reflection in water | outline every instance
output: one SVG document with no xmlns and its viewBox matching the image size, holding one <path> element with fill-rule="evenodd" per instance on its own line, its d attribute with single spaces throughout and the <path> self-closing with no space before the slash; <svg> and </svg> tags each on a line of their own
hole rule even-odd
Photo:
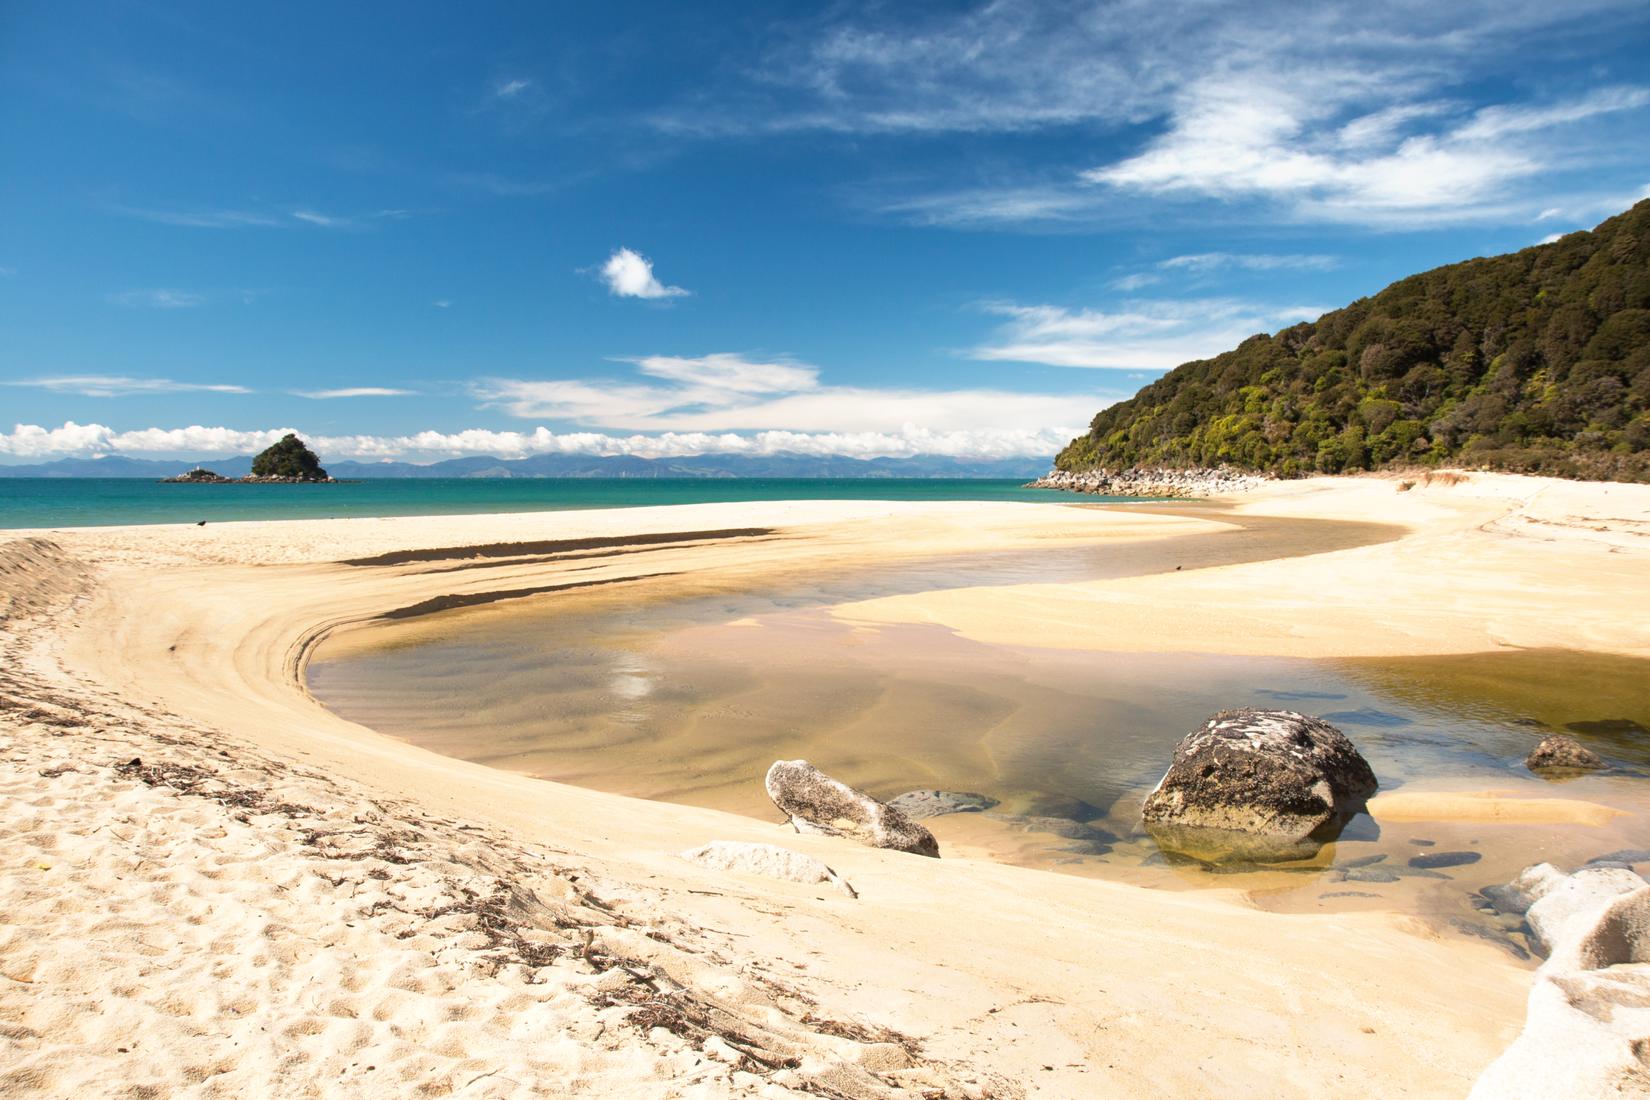
<svg viewBox="0 0 1650 1100">
<path fill-rule="evenodd" d="M 1163 886 L 1243 888 L 1258 904 L 1292 909 L 1399 905 L 1481 935 L 1505 932 L 1469 905 L 1470 893 L 1545 858 L 1569 866 L 1642 839 L 1650 686 L 1646 662 L 1561 653 L 1511 653 L 1417 660 L 1313 661 L 1186 654 L 1123 654 L 986 646 L 929 626 L 866 627 L 832 619 L 824 605 L 867 596 L 866 587 L 839 578 L 764 592 L 709 591 L 687 599 L 638 603 L 636 593 L 604 590 L 373 626 L 328 644 L 308 671 L 311 689 L 330 707 L 351 719 L 441 753 L 564 782 L 773 818 L 760 778 L 774 759 L 802 757 L 884 799 L 918 788 L 981 792 L 1000 803 L 986 813 L 955 814 L 928 821 L 947 851 Z M 1508 824 L 1462 819 L 1354 820 L 1336 843 L 1297 864 L 1207 866 L 1166 857 L 1138 827 L 1140 801 L 1160 777 L 1179 738 L 1215 711 L 1245 705 L 1321 713 L 1351 736 L 1375 769 L 1383 792 L 1451 788 L 1563 797 L 1629 810 L 1601 824 Z M 1616 766 L 1556 787 L 1531 778 L 1519 762 L 1545 731 L 1570 728 Z M 868 582 L 873 591 L 910 582 L 890 575 Z"/>
</svg>

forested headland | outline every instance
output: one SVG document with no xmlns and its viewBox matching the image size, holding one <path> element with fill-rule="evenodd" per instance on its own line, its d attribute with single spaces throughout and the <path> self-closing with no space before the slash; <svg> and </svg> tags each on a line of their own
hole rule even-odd
<svg viewBox="0 0 1650 1100">
<path fill-rule="evenodd" d="M 1371 297 L 1272 335 L 1258 335 L 1211 359 L 1186 363 L 1094 417 L 1088 433 L 1073 440 L 1055 459 L 1058 470 L 1228 466 L 1285 477 L 1403 467 L 1452 465 L 1597 479 L 1650 481 L 1650 199 L 1595 228 L 1511 254 L 1453 264 L 1400 280 Z"/>
</svg>

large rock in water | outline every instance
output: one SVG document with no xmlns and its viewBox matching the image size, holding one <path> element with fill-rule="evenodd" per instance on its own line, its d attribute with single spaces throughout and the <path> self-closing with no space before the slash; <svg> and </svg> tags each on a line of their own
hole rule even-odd
<svg viewBox="0 0 1650 1100">
<path fill-rule="evenodd" d="M 911 821 L 902 812 L 832 778 L 804 760 L 775 761 L 765 777 L 766 792 L 798 831 L 848 837 L 867 845 L 935 857 L 939 855 L 937 841 L 927 829 Z"/>
<path fill-rule="evenodd" d="M 1378 787 L 1371 768 L 1348 738 L 1325 720 L 1290 711 L 1245 708 L 1220 712 L 1180 741 L 1166 774 L 1142 806 L 1143 823 L 1161 846 L 1204 860 L 1308 858 L 1334 837 Z"/>
<path fill-rule="evenodd" d="M 994 808 L 999 804 L 998 800 L 978 793 L 934 790 L 918 790 L 904 793 L 889 800 L 887 805 L 902 812 L 908 818 L 914 820 L 957 813 L 978 813 Z"/>
</svg>

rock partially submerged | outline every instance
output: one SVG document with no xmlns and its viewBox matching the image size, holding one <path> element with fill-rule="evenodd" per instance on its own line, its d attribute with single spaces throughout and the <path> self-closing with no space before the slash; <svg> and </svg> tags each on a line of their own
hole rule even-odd
<svg viewBox="0 0 1650 1100">
<path fill-rule="evenodd" d="M 934 790 L 918 790 L 904 793 L 889 800 L 887 805 L 902 812 L 907 818 L 915 820 L 957 813 L 982 812 L 998 805 L 998 800 L 978 793 Z"/>
<path fill-rule="evenodd" d="M 1644 1053 L 1650 1042 L 1650 883 L 1625 868 L 1587 867 L 1567 876 L 1547 863 L 1527 868 L 1509 885 L 1483 891 L 1497 906 L 1525 904 L 1534 944 L 1547 954 L 1529 998 L 1525 1028 L 1511 1046 L 1480 1076 L 1469 1100 L 1534 1100 L 1547 1097 L 1594 1098 L 1650 1095 L 1650 1064 Z"/>
<path fill-rule="evenodd" d="M 1336 835 L 1378 787 L 1373 771 L 1349 739 L 1328 722 L 1292 711 L 1245 709 L 1221 711 L 1180 741 L 1168 771 L 1143 805 L 1142 820 L 1159 845 L 1203 860 L 1308 858 Z"/>
<path fill-rule="evenodd" d="M 927 829 L 910 820 L 903 812 L 832 778 L 804 760 L 776 761 L 765 776 L 765 791 L 798 831 L 851 838 L 873 847 L 891 849 L 938 858 L 938 843 Z"/>
<path fill-rule="evenodd" d="M 715 870 L 745 872 L 809 885 L 826 882 L 851 897 L 858 897 L 857 892 L 834 870 L 816 858 L 775 845 L 724 841 L 717 841 L 679 853 L 681 859 Z"/>
<path fill-rule="evenodd" d="M 1526 767 L 1533 772 L 1585 771 L 1602 768 L 1606 765 L 1600 757 L 1571 736 L 1563 734 L 1555 734 L 1545 738 L 1530 752 L 1525 761 Z"/>
</svg>

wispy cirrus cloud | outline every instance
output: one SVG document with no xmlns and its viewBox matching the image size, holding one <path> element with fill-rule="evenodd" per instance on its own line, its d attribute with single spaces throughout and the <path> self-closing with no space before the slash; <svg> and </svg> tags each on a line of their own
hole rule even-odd
<svg viewBox="0 0 1650 1100">
<path fill-rule="evenodd" d="M 397 208 L 385 208 L 358 215 L 343 215 L 326 213 L 309 207 L 297 207 L 286 211 L 225 208 L 174 208 L 144 207 L 116 204 L 107 208 L 122 215 L 165 225 L 203 229 L 289 228 L 304 226 L 328 229 L 356 228 L 368 223 L 406 218 L 412 216 L 413 211 Z"/>
<path fill-rule="evenodd" d="M 1211 252 L 1176 256 L 1160 261 L 1156 266 L 1162 269 L 1205 273 L 1235 268 L 1241 270 L 1258 272 L 1284 270 L 1313 271 L 1333 271 L 1339 264 L 1337 257 L 1320 254 L 1253 254 L 1222 252 Z"/>
<path fill-rule="evenodd" d="M 220 229 L 261 228 L 278 227 L 287 223 L 278 215 L 262 212 L 237 209 L 173 209 L 121 206 L 112 207 L 117 213 L 166 225 L 194 228 Z"/>
<path fill-rule="evenodd" d="M 664 285 L 654 274 L 652 262 L 638 252 L 622 246 L 613 253 L 600 269 L 600 276 L 613 296 L 658 300 L 687 296 L 690 292 L 681 287 Z"/>
<path fill-rule="evenodd" d="M 206 302 L 206 296 L 200 293 L 164 288 L 124 290 L 109 296 L 109 301 L 115 304 L 128 307 L 141 307 L 161 309 L 179 309 L 196 307 Z"/>
<path fill-rule="evenodd" d="M 192 383 L 163 378 L 144 378 L 110 375 L 73 375 L 25 379 L 0 383 L 5 385 L 36 388 L 55 393 L 95 397 L 115 397 L 151 394 L 202 392 L 229 394 L 248 394 L 254 391 L 242 386 L 222 383 Z"/>
<path fill-rule="evenodd" d="M 1326 309 L 1308 305 L 1269 305 L 1219 298 L 1213 299 L 1127 301 L 1114 310 L 1074 309 L 1051 305 L 1024 305 L 1008 302 L 985 303 L 982 309 L 1005 319 L 992 340 L 968 350 L 968 356 L 980 360 L 1037 363 L 1055 366 L 1151 372 L 1170 369 L 1187 361 L 1206 358 L 1230 349 L 1247 337 L 1320 316 Z"/>
<path fill-rule="evenodd" d="M 550 181 L 518 178 L 489 172 L 463 172 L 451 174 L 447 178 L 453 183 L 463 187 L 479 190 L 498 197 L 509 198 L 524 198 L 542 196 L 558 189 L 559 184 Z"/>
<path fill-rule="evenodd" d="M 293 395 L 310 399 L 323 400 L 350 398 L 412 396 L 417 395 L 417 391 L 398 388 L 364 386 L 316 390 L 303 390 L 291 391 Z"/>
<path fill-rule="evenodd" d="M 1412 0 L 1376 5 L 1337 0 L 1306 8 L 1275 0 L 1236 6 L 1142 4 L 1121 0 L 1003 1 L 915 14 L 906 7 L 840 9 L 802 25 L 776 45 L 752 81 L 725 87 L 657 113 L 654 124 L 682 133 L 708 134 L 816 130 L 855 134 L 1012 133 L 1057 129 L 1091 137 L 1089 163 L 1071 159 L 1078 142 L 1055 142 L 1021 155 L 1018 173 L 1002 158 L 980 159 L 993 178 L 866 185 L 857 196 L 865 206 L 922 224 L 957 226 L 1083 226 L 1126 219 L 1176 200 L 1244 203 L 1243 216 L 1398 228 L 1442 222 L 1529 219 L 1558 197 L 1587 199 L 1604 189 L 1596 170 L 1646 162 L 1647 88 L 1613 82 L 1599 67 L 1567 83 L 1580 91 L 1534 99 L 1497 81 L 1539 37 L 1559 56 L 1582 41 L 1614 42 L 1650 29 L 1650 11 L 1634 0 L 1584 0 L 1561 6 L 1527 0 L 1467 0 L 1447 6 Z M 1219 215 L 1205 202 L 1200 217 Z"/>
<path fill-rule="evenodd" d="M 1325 97 L 1307 82 L 1295 87 L 1269 76 L 1204 80 L 1181 91 L 1168 129 L 1135 155 L 1082 173 L 1083 180 L 1121 191 L 1196 198 L 1257 199 L 1281 203 L 1298 216 L 1320 220 L 1403 224 L 1502 212 L 1517 185 L 1550 171 L 1553 157 L 1573 144 L 1562 137 L 1537 144 L 1518 139 L 1547 134 L 1561 125 L 1608 114 L 1639 111 L 1650 104 L 1650 88 L 1610 87 L 1567 102 L 1516 107 L 1494 105 L 1473 111 L 1443 127 L 1418 132 L 1396 121 L 1368 128 L 1369 115 L 1347 116 L 1348 103 Z M 1405 122 L 1447 113 L 1441 110 L 1412 113 Z"/>
</svg>

